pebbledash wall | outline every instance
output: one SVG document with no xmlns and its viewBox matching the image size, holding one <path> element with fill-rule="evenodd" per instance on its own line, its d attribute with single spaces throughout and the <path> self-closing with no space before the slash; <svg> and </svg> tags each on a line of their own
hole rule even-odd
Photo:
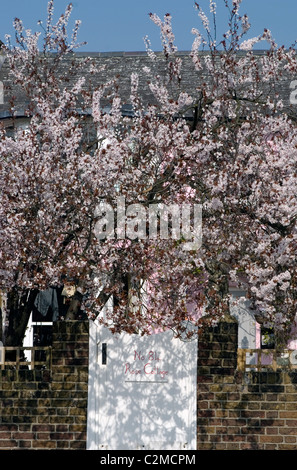
<svg viewBox="0 0 297 470">
<path fill-rule="evenodd" d="M 297 374 L 283 371 L 271 372 L 251 372 L 245 373 L 237 371 L 237 349 L 238 327 L 235 321 L 227 321 L 215 327 L 205 328 L 199 338 L 197 399 L 197 450 L 297 450 Z M 88 386 L 88 368 L 89 326 L 88 322 L 58 322 L 54 324 L 51 370 L 0 370 L 0 450 L 27 449 L 45 449 L 82 450 L 86 449 Z"/>
</svg>

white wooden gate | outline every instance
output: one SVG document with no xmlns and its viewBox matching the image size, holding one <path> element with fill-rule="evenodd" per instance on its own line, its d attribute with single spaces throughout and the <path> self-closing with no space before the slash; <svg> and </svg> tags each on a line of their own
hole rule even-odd
<svg viewBox="0 0 297 470">
<path fill-rule="evenodd" d="M 87 447 L 90 450 L 180 450 L 196 450 L 196 400 L 197 340 L 187 342 L 174 338 L 171 331 L 144 337 L 129 334 L 113 335 L 109 330 L 91 322 L 90 329 L 89 393 L 88 408 Z"/>
</svg>

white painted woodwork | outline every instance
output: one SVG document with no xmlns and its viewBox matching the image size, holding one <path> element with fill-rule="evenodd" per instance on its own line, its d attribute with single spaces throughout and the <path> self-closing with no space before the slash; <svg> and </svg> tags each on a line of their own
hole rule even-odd
<svg viewBox="0 0 297 470">
<path fill-rule="evenodd" d="M 124 334 L 114 335 L 107 329 L 90 322 L 89 396 L 88 403 L 88 422 L 87 449 L 130 450 L 152 449 L 157 450 L 173 450 L 177 449 L 192 450 L 196 449 L 196 424 L 197 340 L 186 342 L 173 337 L 172 331 L 146 336 Z M 102 347 L 106 349 L 106 364 L 103 363 Z"/>
</svg>

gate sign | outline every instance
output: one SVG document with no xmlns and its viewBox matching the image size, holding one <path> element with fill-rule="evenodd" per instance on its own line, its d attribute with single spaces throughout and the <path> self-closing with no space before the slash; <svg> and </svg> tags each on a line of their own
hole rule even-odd
<svg viewBox="0 0 297 470">
<path fill-rule="evenodd" d="M 124 368 L 125 382 L 148 382 L 163 383 L 168 381 L 169 377 L 169 368 L 163 359 L 161 354 L 157 351 L 152 350 L 148 351 L 139 351 L 135 350 L 129 354 L 130 360 L 124 364 Z"/>
<path fill-rule="evenodd" d="M 196 424 L 197 340 L 186 342 L 174 337 L 172 331 L 146 336 L 123 333 L 119 335 L 112 334 L 108 329 L 90 322 L 89 386 L 88 407 L 87 444 L 88 450 L 192 450 L 196 449 Z"/>
</svg>

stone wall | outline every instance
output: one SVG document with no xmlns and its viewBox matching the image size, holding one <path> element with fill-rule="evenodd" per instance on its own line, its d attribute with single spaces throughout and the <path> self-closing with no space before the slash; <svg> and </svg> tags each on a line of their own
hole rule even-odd
<svg viewBox="0 0 297 470">
<path fill-rule="evenodd" d="M 0 371 L 0 450 L 9 449 L 66 449 L 73 450 L 86 448 L 87 406 L 88 382 L 88 349 L 89 345 L 88 322 L 56 322 L 54 326 L 52 352 L 52 366 L 50 370 L 7 369 Z"/>
<path fill-rule="evenodd" d="M 288 371 L 264 372 L 240 372 L 236 371 L 237 357 L 237 323 L 222 323 L 216 327 L 205 329 L 199 343 L 198 366 L 198 413 L 197 448 L 201 450 L 297 450 L 297 373 Z"/>
</svg>

